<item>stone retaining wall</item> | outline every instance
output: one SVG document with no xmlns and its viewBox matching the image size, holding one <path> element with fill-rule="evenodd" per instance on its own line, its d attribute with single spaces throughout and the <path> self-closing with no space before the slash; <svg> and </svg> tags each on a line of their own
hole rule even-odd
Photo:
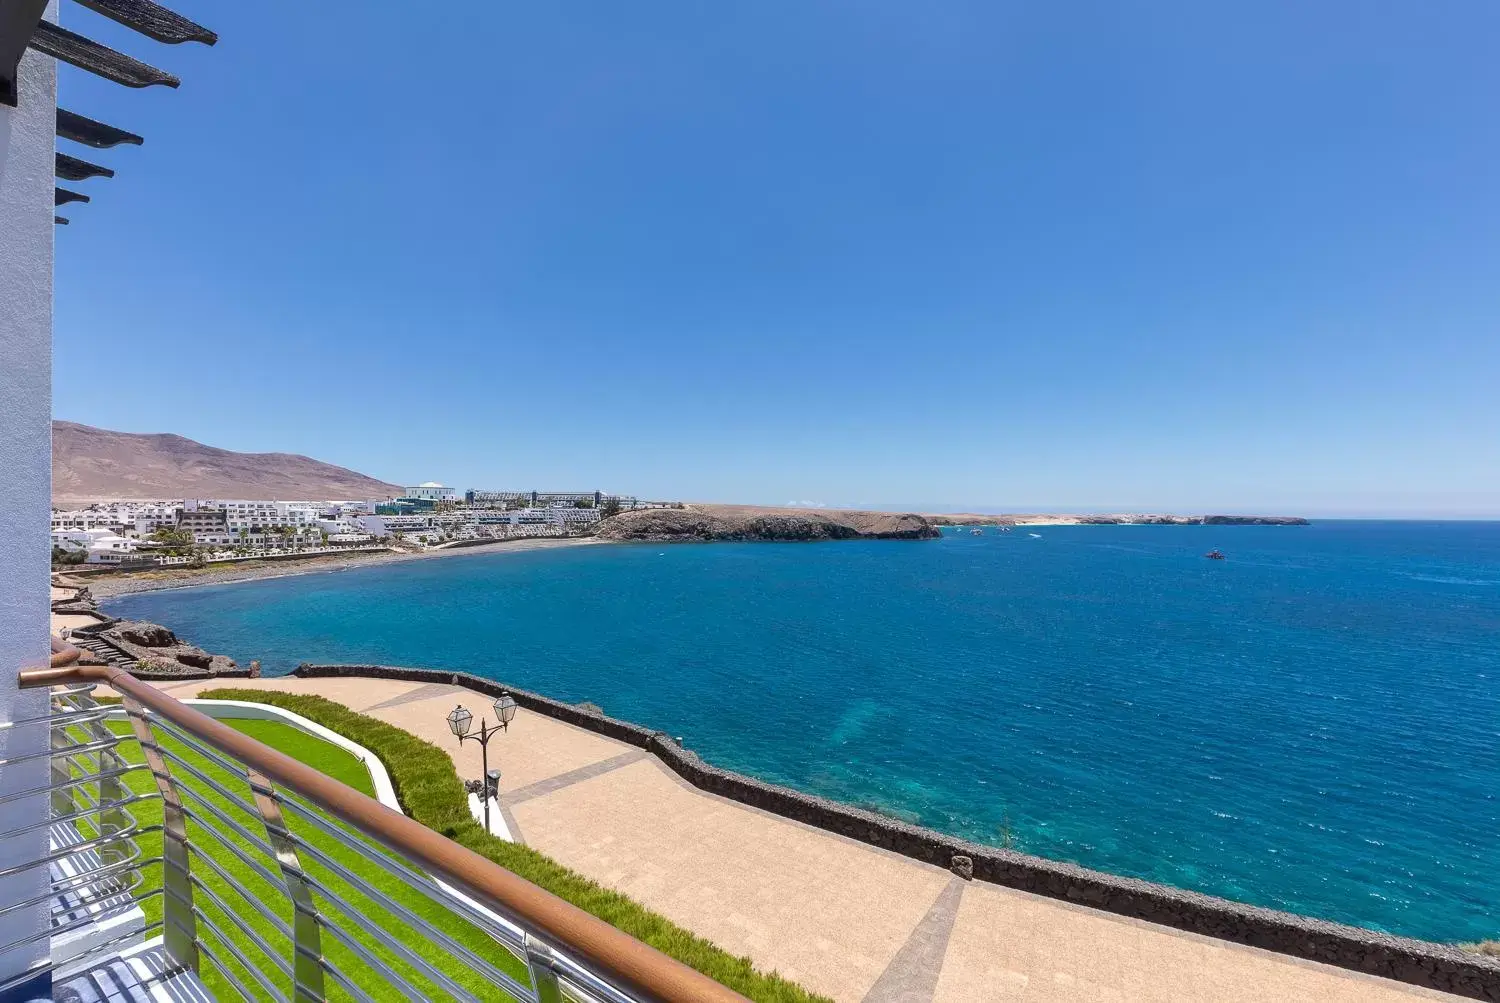
<svg viewBox="0 0 1500 1003">
<path fill-rule="evenodd" d="M 699 789 L 977 879 L 1191 932 L 1472 998 L 1500 1003 L 1500 961 L 1459 949 L 1254 906 L 975 843 L 714 767 L 664 734 L 470 674 L 425 669 L 369 665 L 304 665 L 294 671 L 300 677 L 366 677 L 449 683 L 491 695 L 507 690 L 521 707 L 653 752 L 672 770 Z"/>
</svg>

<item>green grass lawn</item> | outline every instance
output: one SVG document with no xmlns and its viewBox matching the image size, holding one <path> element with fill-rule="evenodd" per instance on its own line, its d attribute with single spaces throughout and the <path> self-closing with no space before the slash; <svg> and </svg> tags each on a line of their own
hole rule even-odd
<svg viewBox="0 0 1500 1003">
<path fill-rule="evenodd" d="M 624 895 L 571 870 L 530 847 L 495 837 L 473 819 L 464 787 L 446 751 L 399 728 L 321 697 L 264 690 L 223 689 L 200 692 L 201 698 L 251 701 L 280 706 L 354 741 L 377 756 L 387 768 L 400 803 L 411 818 L 475 852 L 758 1003 L 831 1003 L 776 974 L 758 971 L 748 957 L 735 956 Z"/>
<path fill-rule="evenodd" d="M 290 928 L 293 912 L 274 859 L 264 855 L 187 793 L 182 794 L 183 805 L 204 821 L 189 821 L 188 839 L 194 850 L 191 869 L 207 889 L 194 888 L 195 903 L 225 936 L 219 936 L 200 921 L 197 934 L 229 969 L 227 977 L 205 958 L 200 964 L 201 978 L 219 1000 L 237 999 L 236 986 L 258 1000 L 271 998 L 236 958 L 226 938 L 288 998 L 292 997 L 291 982 L 266 955 L 293 958 L 291 940 L 254 907 L 257 901 Z M 303 853 L 300 864 L 312 879 L 351 905 L 354 910 L 472 994 L 483 999 L 506 1000 L 512 998 L 473 971 L 469 962 L 442 949 L 374 900 L 368 891 L 379 891 L 523 984 L 529 983 L 524 964 L 482 930 L 432 900 L 288 809 L 284 812 L 288 826 L 297 835 L 360 878 L 354 885 Z M 224 723 L 366 794 L 375 795 L 367 768 L 349 752 L 278 721 L 231 720 Z M 452 994 L 346 917 L 341 906 L 315 890 L 318 911 L 362 947 L 397 972 L 425 999 L 447 999 Z M 322 954 L 374 1000 L 405 999 L 352 948 L 323 929 Z M 235 805 L 169 759 L 168 766 L 179 786 L 212 802 L 243 828 L 265 841 L 265 830 L 258 814 Z M 254 805 L 247 782 L 158 730 L 158 739 L 199 771 Z M 160 824 L 163 813 L 159 799 L 130 806 L 142 825 Z M 224 835 L 265 868 L 273 880 L 268 880 L 226 848 L 215 832 Z M 155 791 L 155 780 L 144 769 L 127 775 L 130 790 L 143 794 Z M 161 856 L 162 836 L 158 831 L 138 838 L 145 858 Z M 158 894 L 142 903 L 149 922 L 161 919 L 164 898 Z M 144 761 L 139 744 L 130 740 L 118 749 L 131 764 Z M 144 892 L 161 886 L 162 867 L 146 867 Z M 325 983 L 329 999 L 352 999 L 351 995 L 330 976 Z M 112 721 L 108 726 L 118 734 L 130 734 L 129 723 Z M 385 852 L 357 836 L 375 855 Z M 214 863 L 234 882 L 215 872 Z"/>
</svg>

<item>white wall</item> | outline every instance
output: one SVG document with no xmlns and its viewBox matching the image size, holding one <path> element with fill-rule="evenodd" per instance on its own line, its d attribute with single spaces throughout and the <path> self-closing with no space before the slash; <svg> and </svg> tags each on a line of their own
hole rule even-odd
<svg viewBox="0 0 1500 1003">
<path fill-rule="evenodd" d="M 20 668 L 46 665 L 48 654 L 50 540 L 38 530 L 50 517 L 52 278 L 56 71 L 53 59 L 28 50 L 20 63 L 18 108 L 0 107 L 0 403 L 0 466 L 5 478 L 4 504 L 0 504 L 0 721 L 43 715 L 47 704 L 43 693 L 18 691 L 15 675 Z M 47 783 L 46 760 L 0 768 L 0 796 Z M 45 728 L 0 729 L 0 759 L 47 748 Z M 0 945 L 46 927 L 46 904 L 0 919 Z M 46 891 L 44 868 L 0 880 L 0 902 L 17 902 Z M 0 867 L 45 853 L 45 831 L 0 842 Z M 25 970 L 47 956 L 46 939 L 0 956 L 0 982 Z M 3 816 L 7 822 L 44 818 L 47 800 L 39 798 L 33 803 L 8 804 Z M 47 15 L 55 17 L 55 1 Z"/>
</svg>

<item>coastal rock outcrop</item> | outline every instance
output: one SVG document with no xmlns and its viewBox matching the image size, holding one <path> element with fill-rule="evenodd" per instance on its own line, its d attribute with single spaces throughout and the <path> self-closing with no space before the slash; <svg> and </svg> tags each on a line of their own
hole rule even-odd
<svg viewBox="0 0 1500 1003">
<path fill-rule="evenodd" d="M 161 625 L 147 622 L 123 621 L 114 626 L 112 630 L 119 640 L 144 647 L 155 648 L 163 648 L 178 645 L 179 641 L 171 630 Z"/>
<path fill-rule="evenodd" d="M 1239 516 L 1209 515 L 1202 518 L 1203 525 L 1256 525 L 1295 526 L 1309 525 L 1309 520 L 1302 517 L 1266 516 Z"/>
<path fill-rule="evenodd" d="M 839 511 L 815 511 L 791 513 L 783 511 L 706 511 L 690 509 L 653 509 L 624 512 L 601 522 L 596 535 L 602 539 L 625 541 L 678 542 L 737 541 L 814 541 L 859 539 L 887 539 L 920 540 L 940 537 L 940 530 L 922 516 L 906 513 Z"/>
<path fill-rule="evenodd" d="M 159 624 L 139 621 L 119 621 L 102 631 L 100 636 L 118 649 L 137 660 L 137 665 L 155 673 L 167 673 L 193 677 L 241 674 L 234 660 L 224 655 L 210 653 L 179 638 L 169 629 Z"/>
</svg>

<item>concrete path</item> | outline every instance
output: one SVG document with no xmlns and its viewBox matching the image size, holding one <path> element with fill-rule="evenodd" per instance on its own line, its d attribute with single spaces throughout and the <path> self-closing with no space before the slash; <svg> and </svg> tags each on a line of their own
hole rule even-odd
<svg viewBox="0 0 1500 1003">
<path fill-rule="evenodd" d="M 1208 1001 L 1320 1000 L 1329 1003 L 1384 1003 L 1453 997 L 979 882 L 965 882 L 940 869 L 699 791 L 635 748 L 521 709 L 505 734 L 491 742 L 492 765 L 502 769 L 502 805 L 516 837 L 590 878 L 614 888 L 727 949 L 843 1003 L 973 1003 L 993 1000 Z M 451 686 L 388 680 L 279 678 L 163 684 L 179 700 L 211 687 L 264 688 L 321 695 L 415 733 L 447 750 L 464 778 L 481 774 L 476 743 L 456 744 L 445 717 L 457 702 L 493 720 L 490 697 Z"/>
</svg>

